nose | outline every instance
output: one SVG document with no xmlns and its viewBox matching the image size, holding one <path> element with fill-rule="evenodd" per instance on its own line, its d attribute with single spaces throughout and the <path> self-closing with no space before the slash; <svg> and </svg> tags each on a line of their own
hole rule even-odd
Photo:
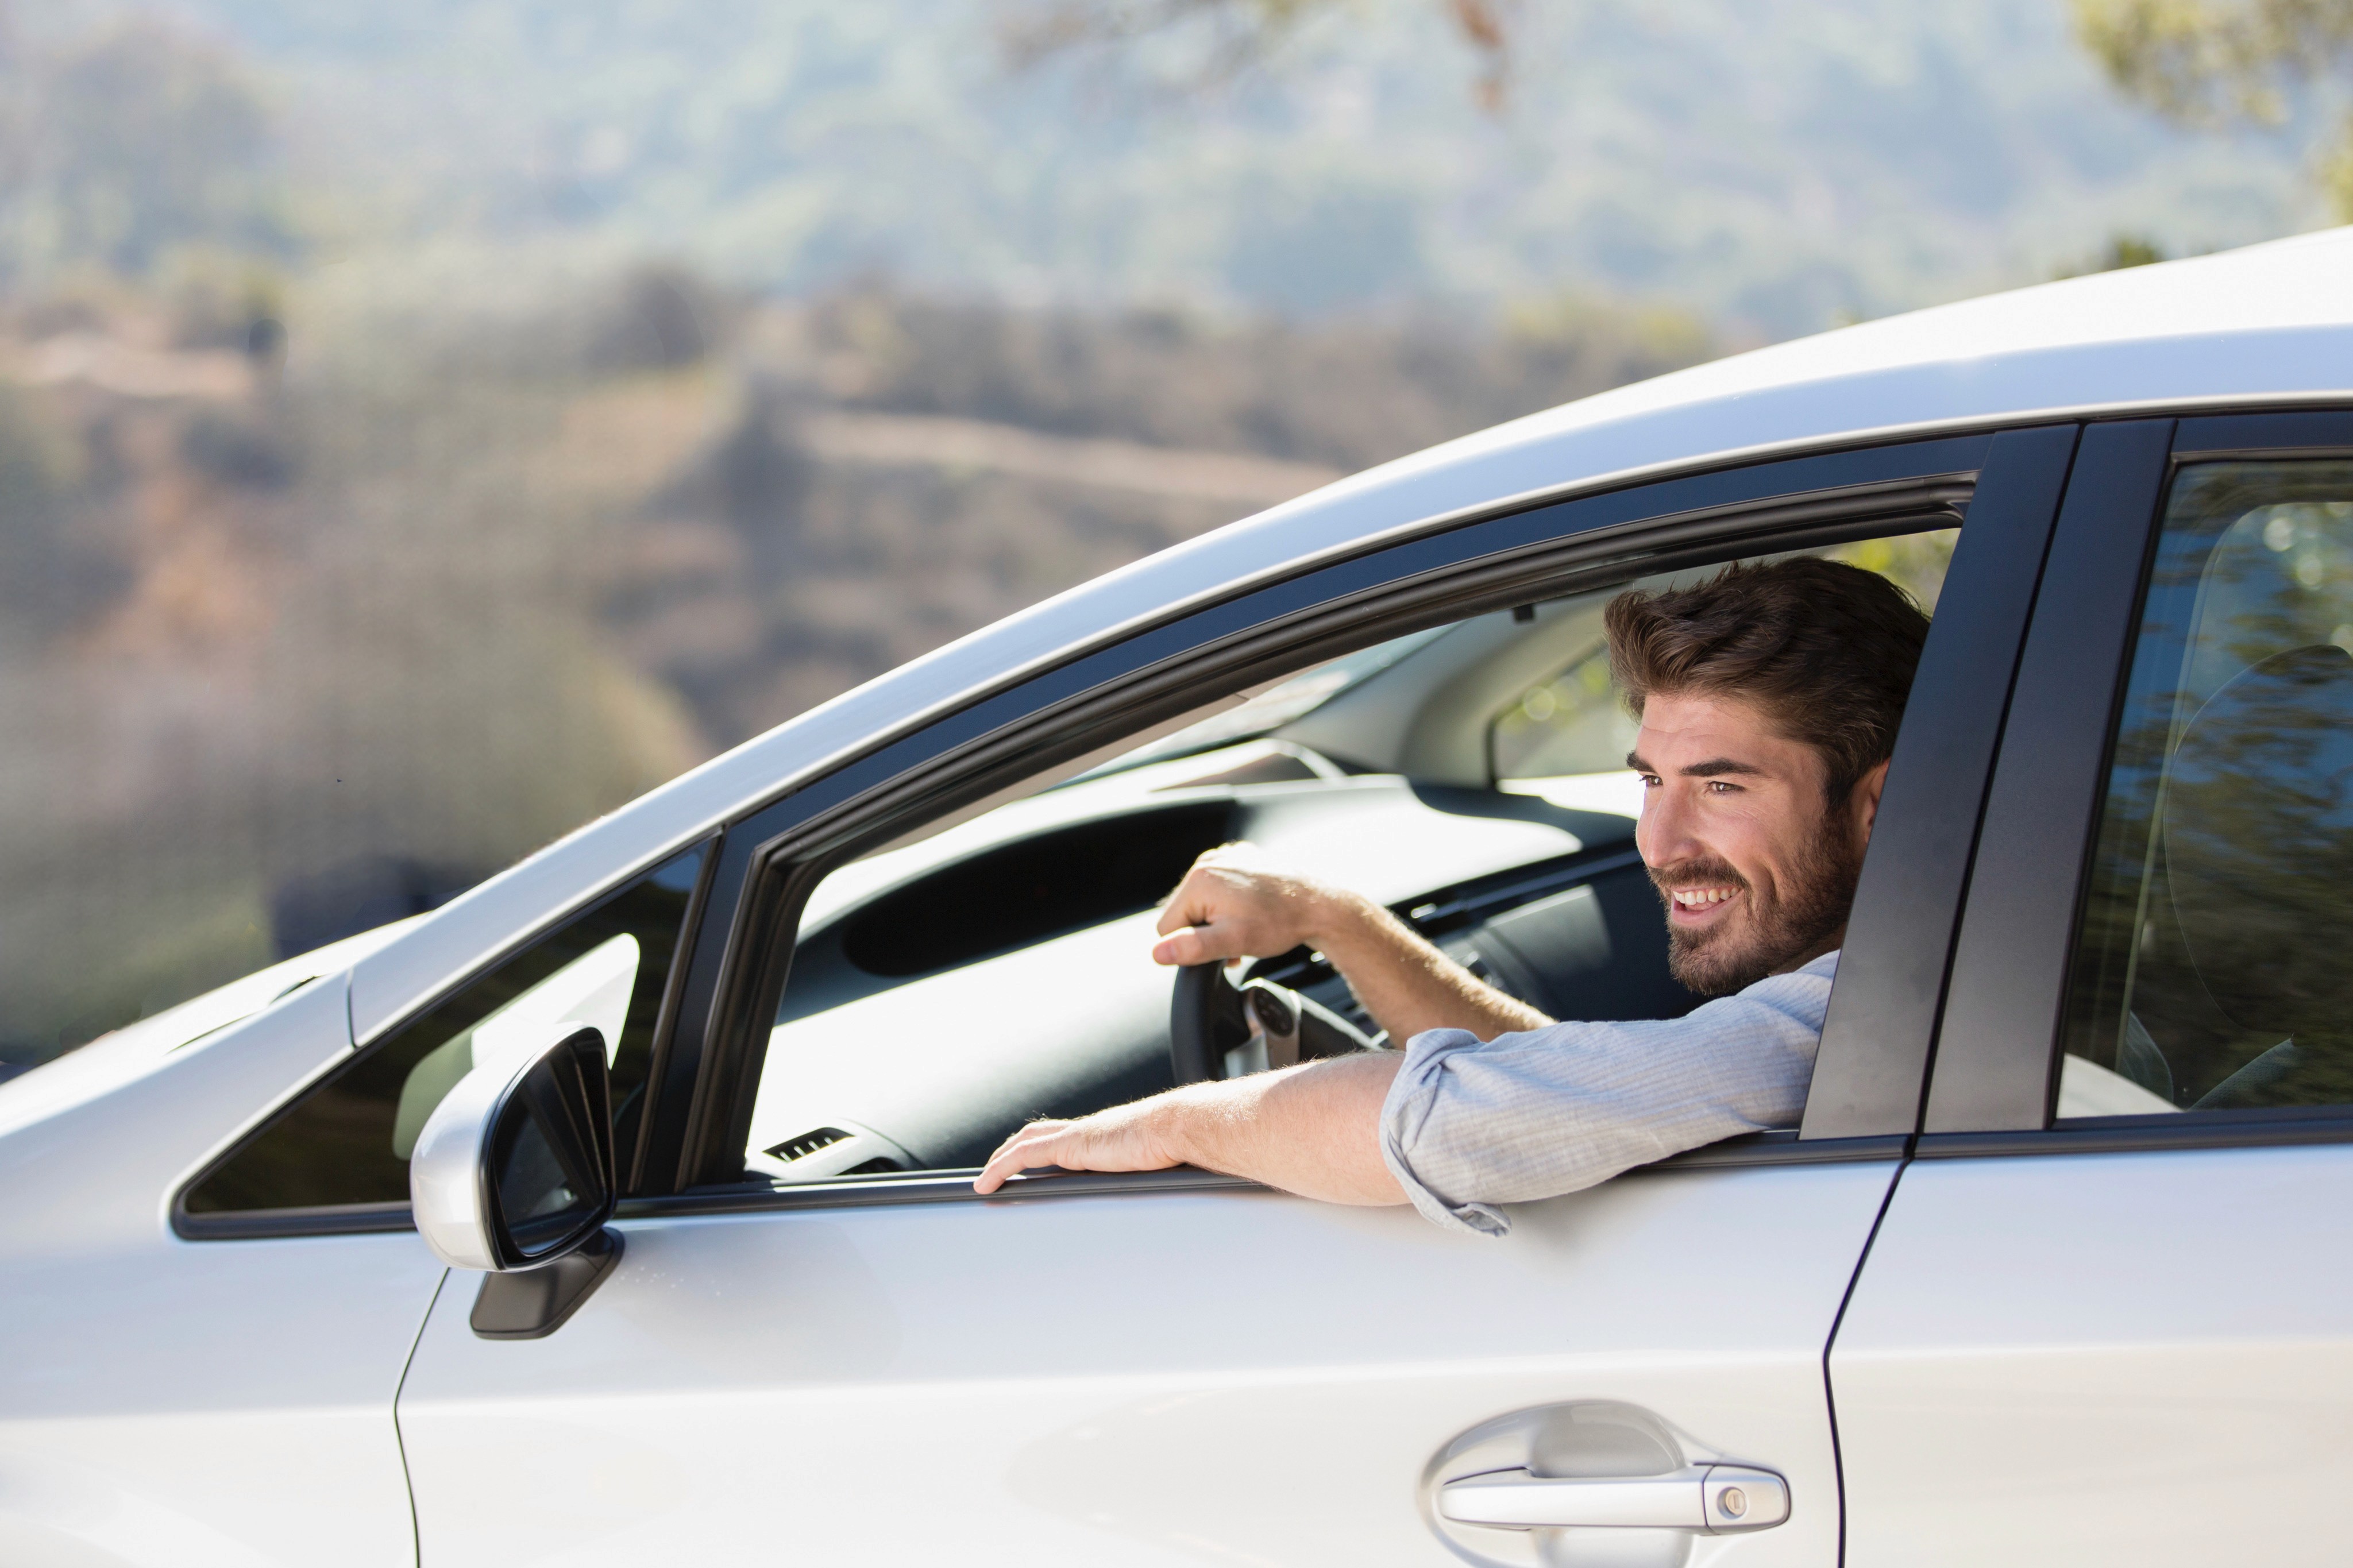
<svg viewBox="0 0 2353 1568">
<path fill-rule="evenodd" d="M 1656 868 L 1698 858 L 1704 850 L 1694 832 L 1694 814 L 1672 780 L 1645 792 L 1641 813 L 1637 824 L 1636 838 L 1638 849 L 1646 864 Z"/>
</svg>

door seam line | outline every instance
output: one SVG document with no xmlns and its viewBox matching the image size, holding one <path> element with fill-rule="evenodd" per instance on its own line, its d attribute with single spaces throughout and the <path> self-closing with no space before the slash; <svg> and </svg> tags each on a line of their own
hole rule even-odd
<svg viewBox="0 0 2353 1568">
<path fill-rule="evenodd" d="M 1838 1307 L 1822 1353 L 1822 1378 L 1832 1453 L 1834 1484 L 1837 1490 L 1838 1541 L 1834 1562 L 1838 1568 L 1845 1568 L 1849 1510 L 1844 1479 L 1842 1444 L 1840 1436 L 1835 1394 L 1831 1374 L 1831 1360 L 1843 1320 L 1903 1176 L 1912 1160 L 1912 1140 L 1907 1140 L 1905 1150 L 1891 1177 Z"/>
<path fill-rule="evenodd" d="M 400 1404 L 406 1380 L 440 1295 L 446 1288 L 453 1270 L 445 1268 L 420 1321 L 396 1382 L 392 1412 L 396 1451 L 400 1458 L 404 1485 L 411 1514 L 413 1560 L 417 1568 L 422 1568 L 421 1524 L 418 1519 L 414 1483 L 400 1423 Z"/>
</svg>

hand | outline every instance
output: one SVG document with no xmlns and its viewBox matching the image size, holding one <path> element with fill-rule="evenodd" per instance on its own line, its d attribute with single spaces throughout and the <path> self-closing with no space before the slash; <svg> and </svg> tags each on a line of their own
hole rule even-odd
<svg viewBox="0 0 2353 1568">
<path fill-rule="evenodd" d="M 1045 1167 L 1102 1172 L 1155 1170 L 1183 1164 L 1241 1176 L 1309 1197 L 1354 1204 L 1398 1204 L 1407 1200 L 1381 1152 L 1379 1115 L 1402 1059 L 1397 1052 L 1358 1054 L 1228 1080 L 1191 1085 L 1073 1121 L 1040 1121 L 1022 1128 L 996 1151 L 974 1184 L 976 1193 L 994 1194 L 1017 1172 Z"/>
<path fill-rule="evenodd" d="M 1071 1171 L 1130 1171 L 1165 1169 L 1184 1163 L 1168 1146 L 1155 1113 L 1162 1097 L 1107 1110 L 1076 1121 L 1042 1120 L 1027 1124 L 997 1148 L 975 1183 L 975 1191 L 986 1194 L 998 1190 L 1009 1176 L 1028 1169 L 1056 1167 Z"/>
<path fill-rule="evenodd" d="M 1278 955 L 1303 943 L 1315 946 L 1350 906 L 1351 895 L 1304 876 L 1283 869 L 1252 844 L 1236 843 L 1211 849 L 1198 858 L 1168 900 L 1155 929 L 1164 939 L 1153 948 L 1153 961 L 1165 965 L 1191 965 L 1215 961 Z"/>
</svg>

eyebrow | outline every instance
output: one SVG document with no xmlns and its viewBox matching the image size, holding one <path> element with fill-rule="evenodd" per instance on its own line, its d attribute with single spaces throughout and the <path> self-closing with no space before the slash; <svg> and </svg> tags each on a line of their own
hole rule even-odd
<svg viewBox="0 0 2353 1568">
<path fill-rule="evenodd" d="M 1766 776 L 1766 769 L 1728 758 L 1719 757 L 1685 766 L 1678 772 L 1681 777 L 1709 778 L 1731 775 L 1760 777 Z M 1627 765 L 1637 772 L 1654 774 L 1660 772 L 1634 752 L 1630 752 L 1626 759 Z"/>
</svg>

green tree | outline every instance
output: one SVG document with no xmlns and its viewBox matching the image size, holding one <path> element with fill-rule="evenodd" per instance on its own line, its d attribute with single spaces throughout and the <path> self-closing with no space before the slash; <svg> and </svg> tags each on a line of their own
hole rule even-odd
<svg viewBox="0 0 2353 1568">
<path fill-rule="evenodd" d="M 2316 83 L 2343 82 L 2353 71 L 2353 0 L 2071 0 L 2079 37 L 2121 89 L 2168 117 L 2189 125 L 2277 124 L 2285 121 L 2295 91 Z M 2320 175 L 2341 217 L 2353 222 L 2353 113 L 2348 113 L 2320 153 Z"/>
<path fill-rule="evenodd" d="M 267 104 L 233 59 L 202 39 L 150 20 L 122 22 L 53 54 L 7 45 L 5 14 L 0 14 L 0 269 L 23 273 L 93 264 L 124 275 L 143 275 L 179 247 L 198 244 L 248 253 L 283 252 L 290 244 L 277 179 L 278 139 Z"/>
<path fill-rule="evenodd" d="M 1192 49 L 1199 80 L 1227 78 L 1268 58 L 1313 18 L 1341 8 L 1348 0 L 1008 0 L 1003 34 L 1014 59 L 1026 64 L 1084 49 L 1129 46 L 1152 37 L 1172 37 Z M 1509 92 L 1510 25 L 1518 0 L 1419 0 L 1437 6 L 1480 60 L 1474 95 L 1490 112 L 1500 110 Z"/>
</svg>

